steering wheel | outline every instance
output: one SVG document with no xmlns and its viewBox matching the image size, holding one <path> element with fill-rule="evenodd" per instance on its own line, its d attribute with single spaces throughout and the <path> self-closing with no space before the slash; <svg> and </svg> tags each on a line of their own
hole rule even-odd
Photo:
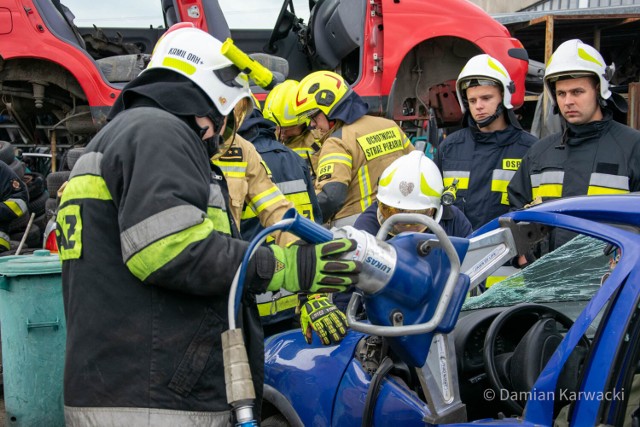
<svg viewBox="0 0 640 427">
<path fill-rule="evenodd" d="M 269 38 L 265 50 L 269 53 L 275 53 L 276 51 L 275 42 L 285 37 L 293 26 L 294 20 L 292 19 L 288 22 L 285 23 L 285 18 L 291 15 L 296 16 L 293 7 L 293 0 L 284 0 L 284 1 Z M 285 24 L 284 28 L 280 28 L 283 24 L 284 22 Z M 286 11 L 290 7 L 291 12 Z"/>
<path fill-rule="evenodd" d="M 490 383 L 496 394 L 515 414 L 520 415 L 525 411 L 522 403 L 511 398 L 531 390 L 540 373 L 563 338 L 563 334 L 557 330 L 557 323 L 568 329 L 574 324 L 572 320 L 564 314 L 554 309 L 538 304 L 523 303 L 510 308 L 504 311 L 493 320 L 485 336 L 483 356 L 485 369 Z M 505 325 L 519 321 L 527 317 L 533 320 L 533 324 L 521 339 L 512 353 L 495 354 L 497 338 L 501 333 Z M 565 364 L 558 385 L 574 389 L 577 385 L 580 368 L 590 345 L 586 337 L 582 337 L 579 345 Z M 509 391 L 507 397 L 500 392 Z M 517 317 L 522 319 L 513 319 Z"/>
</svg>

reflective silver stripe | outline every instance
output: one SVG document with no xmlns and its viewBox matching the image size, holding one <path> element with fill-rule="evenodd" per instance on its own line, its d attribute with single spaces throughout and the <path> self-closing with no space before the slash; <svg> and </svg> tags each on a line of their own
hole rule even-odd
<svg viewBox="0 0 640 427">
<path fill-rule="evenodd" d="M 73 407 L 65 406 L 64 410 L 65 416 L 65 426 L 70 427 L 122 426 L 135 427 L 170 427 L 181 426 L 204 427 L 226 427 L 230 426 L 231 415 L 229 411 L 212 412 L 196 411 L 185 411 L 149 408 L 109 407 Z"/>
<path fill-rule="evenodd" d="M 223 194 L 221 189 L 219 185 L 214 184 L 210 184 L 210 190 L 209 195 L 208 206 L 218 208 L 226 211 L 226 206 Z"/>
<path fill-rule="evenodd" d="M 271 192 L 253 203 L 253 207 L 256 212 L 260 212 L 261 210 L 260 208 L 267 203 L 272 200 L 276 198 L 280 197 L 284 198 L 283 194 L 276 187 L 275 191 Z"/>
<path fill-rule="evenodd" d="M 10 236 L 4 232 L 0 231 L 0 247 L 7 249 L 10 249 Z"/>
<path fill-rule="evenodd" d="M 539 174 L 533 174 L 530 176 L 531 180 L 532 187 L 537 187 L 543 184 L 562 184 L 564 179 L 564 171 L 551 171 L 549 172 L 543 172 Z"/>
<path fill-rule="evenodd" d="M 509 181 L 510 181 L 515 174 L 516 171 L 509 170 L 495 169 L 492 174 L 492 180 Z"/>
<path fill-rule="evenodd" d="M 629 191 L 629 178 L 626 176 L 622 176 L 609 174 L 599 173 L 592 173 L 590 179 L 589 186 L 598 186 Z"/>
<path fill-rule="evenodd" d="M 201 223 L 206 217 L 206 213 L 192 206 L 182 205 L 165 210 L 154 215 L 146 219 L 124 231 L 120 234 L 123 257 L 125 262 L 132 256 L 152 243 L 165 237 Z"/>
<path fill-rule="evenodd" d="M 470 171 L 444 171 L 443 174 L 443 178 L 469 178 L 470 176 Z"/>
<path fill-rule="evenodd" d="M 28 211 L 28 207 L 26 202 L 22 199 L 17 199 L 9 198 L 11 199 L 7 199 L 4 203 L 11 202 L 15 203 L 21 209 L 22 213 L 26 213 Z"/>
<path fill-rule="evenodd" d="M 220 162 L 215 164 L 220 168 L 223 173 L 229 173 L 234 172 L 242 174 L 246 174 L 246 171 L 247 167 L 245 166 L 226 166 L 224 163 Z"/>
<path fill-rule="evenodd" d="M 362 194 L 363 211 L 367 209 L 372 203 L 371 198 L 371 193 L 372 193 L 371 189 L 369 185 L 369 177 L 368 168 L 366 164 L 361 167 L 359 173 L 361 182 Z"/>
<path fill-rule="evenodd" d="M 263 303 L 270 302 L 276 299 L 282 298 L 286 296 L 292 295 L 294 294 L 283 289 L 281 289 L 275 293 L 270 291 L 260 294 L 256 295 L 256 303 L 260 304 Z"/>
<path fill-rule="evenodd" d="M 306 192 L 307 188 L 305 183 L 303 179 L 297 179 L 299 180 L 288 181 L 276 183 L 277 186 L 283 194 L 292 194 L 302 192 Z"/>
<path fill-rule="evenodd" d="M 341 162 L 348 162 L 352 165 L 353 160 L 352 156 L 347 154 L 334 153 L 326 156 L 324 156 L 319 160 L 319 164 L 331 163 L 336 161 Z"/>
<path fill-rule="evenodd" d="M 71 174 L 70 175 L 70 179 L 76 176 L 89 174 L 99 176 L 101 175 L 101 162 L 103 157 L 103 153 L 97 152 L 89 152 L 82 155 L 77 161 Z"/>
</svg>

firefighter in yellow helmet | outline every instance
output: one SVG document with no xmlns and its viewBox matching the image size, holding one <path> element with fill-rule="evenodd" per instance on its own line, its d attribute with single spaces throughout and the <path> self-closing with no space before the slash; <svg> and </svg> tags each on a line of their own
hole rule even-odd
<svg viewBox="0 0 640 427">
<path fill-rule="evenodd" d="M 276 135 L 279 140 L 310 164 L 312 178 L 315 178 L 319 157 L 320 144 L 316 137 L 316 133 L 308 127 L 309 121 L 306 117 L 299 117 L 294 114 L 294 104 L 297 92 L 299 82 L 292 80 L 287 80 L 277 86 L 270 92 L 265 101 L 263 116 L 277 125 Z"/>
<path fill-rule="evenodd" d="M 260 231 L 255 219 L 259 219 L 259 225 L 266 228 L 278 222 L 290 207 L 294 207 L 303 215 L 312 220 L 321 218 L 316 199 L 309 182 L 304 176 L 309 174 L 303 164 L 297 165 L 281 158 L 287 156 L 288 149 L 279 144 L 282 149 L 279 153 L 273 151 L 273 145 L 267 141 L 273 133 L 259 113 L 259 102 L 254 98 L 253 103 L 238 103 L 235 109 L 235 118 L 240 134 L 235 134 L 222 145 L 228 149 L 224 153 L 213 157 L 213 163 L 221 169 L 227 181 L 231 202 L 230 211 L 239 228 L 244 239 L 249 240 Z M 322 294 L 300 295 L 281 289 L 276 292 L 269 291 L 256 295 L 256 302 L 263 326 L 267 335 L 294 327 L 296 322 L 293 318 L 296 310 L 300 308 L 300 322 L 305 338 L 310 344 L 314 330 L 324 345 L 341 342 L 347 332 L 346 318 L 330 301 L 327 295 Z M 285 247 L 300 239 L 292 234 L 278 232 L 268 238 L 267 242 L 275 241 L 279 246 Z M 262 152 L 270 161 L 265 161 L 258 150 Z M 288 163 L 288 169 L 283 168 L 283 163 Z"/>
<path fill-rule="evenodd" d="M 295 111 L 297 116 L 309 118 L 311 126 L 323 133 L 320 140 L 322 144 L 317 172 L 316 189 L 324 220 L 333 226 L 352 225 L 360 214 L 371 206 L 376 197 L 378 180 L 384 169 L 396 159 L 414 150 L 408 138 L 396 123 L 388 119 L 366 115 L 369 106 L 354 92 L 340 75 L 329 71 L 318 71 L 307 76 L 300 82 L 295 101 Z"/>
</svg>

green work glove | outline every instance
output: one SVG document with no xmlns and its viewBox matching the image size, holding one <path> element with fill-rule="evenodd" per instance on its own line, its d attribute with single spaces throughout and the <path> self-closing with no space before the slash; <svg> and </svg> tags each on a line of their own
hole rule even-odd
<svg viewBox="0 0 640 427">
<path fill-rule="evenodd" d="M 275 272 L 266 290 L 275 292 L 282 288 L 294 294 L 301 291 L 310 293 L 333 292 L 345 291 L 349 286 L 358 283 L 358 276 L 361 270 L 361 263 L 358 261 L 338 259 L 343 254 L 355 250 L 357 245 L 355 240 L 343 238 L 316 245 L 294 245 L 284 248 L 274 245 L 270 245 L 276 259 Z"/>
<path fill-rule="evenodd" d="M 315 294 L 309 296 L 307 301 L 302 306 L 300 312 L 300 319 L 302 332 L 305 339 L 309 345 L 312 341 L 312 330 L 316 331 L 323 345 L 337 344 L 344 338 L 347 332 L 347 323 L 345 314 L 340 311 L 334 304 L 330 302 L 326 295 Z"/>
</svg>

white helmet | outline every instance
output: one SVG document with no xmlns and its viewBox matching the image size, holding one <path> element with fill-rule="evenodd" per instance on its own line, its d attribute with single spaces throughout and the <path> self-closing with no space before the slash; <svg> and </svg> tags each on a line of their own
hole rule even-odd
<svg viewBox="0 0 640 427">
<path fill-rule="evenodd" d="M 502 87 L 503 97 L 503 104 L 506 109 L 513 109 L 511 102 L 511 97 L 515 90 L 515 85 L 510 76 L 506 68 L 496 59 L 486 54 L 481 54 L 471 58 L 461 71 L 456 82 L 456 89 L 457 97 L 463 113 L 466 111 L 466 89 L 471 86 L 494 85 Z"/>
<path fill-rule="evenodd" d="M 211 35 L 192 26 L 186 26 L 182 22 L 170 28 L 159 40 L 155 46 L 147 69 L 160 68 L 170 70 L 183 75 L 198 85 L 211 100 L 219 112 L 225 117 L 232 112 L 234 107 L 242 98 L 251 97 L 248 81 L 241 76 L 240 70 L 228 59 L 221 52 L 222 43 Z"/>
<path fill-rule="evenodd" d="M 442 210 L 441 197 L 444 190 L 442 175 L 435 163 L 418 150 L 416 150 L 397 159 L 384 170 L 379 180 L 377 197 L 380 207 L 383 203 L 392 210 L 405 211 L 425 211 L 431 209 L 436 209 L 434 218 L 438 223 L 442 216 Z"/>
<path fill-rule="evenodd" d="M 586 75 L 594 75 L 599 79 L 600 89 L 600 96 L 605 100 L 611 98 L 611 92 L 609 89 L 609 81 L 613 75 L 615 68 L 614 64 L 607 66 L 601 54 L 594 48 L 578 39 L 573 39 L 563 43 L 557 48 L 548 61 L 545 71 L 544 82 L 547 89 L 552 96 L 552 101 L 555 105 L 555 82 L 561 77 L 570 77 L 574 78 L 583 77 Z"/>
</svg>

